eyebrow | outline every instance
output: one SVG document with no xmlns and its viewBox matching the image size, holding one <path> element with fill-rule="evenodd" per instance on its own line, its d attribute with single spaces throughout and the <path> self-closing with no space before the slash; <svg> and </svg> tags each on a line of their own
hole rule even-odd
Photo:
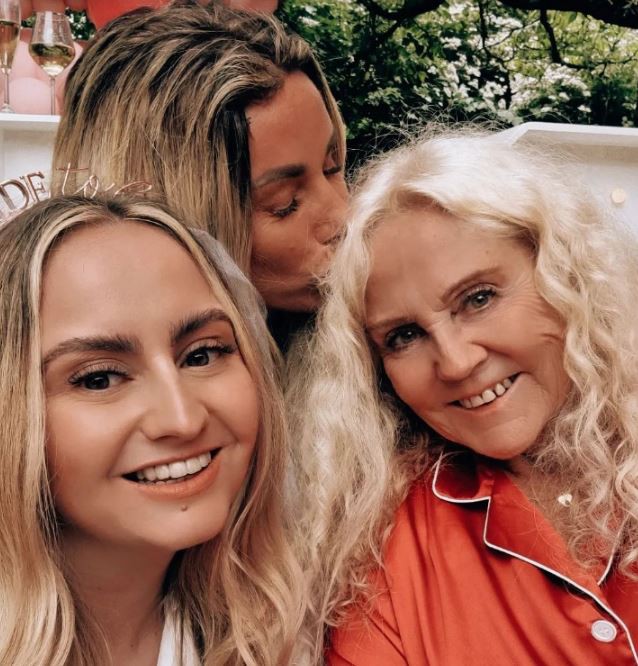
<svg viewBox="0 0 638 666">
<path fill-rule="evenodd" d="M 267 171 L 258 179 L 253 184 L 253 188 L 256 189 L 275 182 L 283 180 L 298 178 L 304 175 L 306 171 L 305 165 L 299 164 L 292 164 L 271 169 Z"/>
<path fill-rule="evenodd" d="M 220 308 L 211 308 L 186 317 L 177 324 L 171 327 L 170 336 L 172 346 L 174 346 L 186 337 L 207 325 L 214 322 L 224 322 L 229 324 L 234 332 L 234 328 L 230 319 L 226 313 Z"/>
<path fill-rule="evenodd" d="M 278 167 L 276 167 L 265 172 L 252 184 L 252 188 L 255 189 L 263 187 L 274 182 L 290 179 L 299 178 L 305 175 L 307 169 L 304 164 L 291 164 Z M 337 129 L 333 128 L 332 134 L 328 142 L 326 150 L 326 156 L 334 151 L 337 145 Z"/>
<path fill-rule="evenodd" d="M 485 268 L 479 269 L 463 277 L 448 288 L 444 293 L 441 299 L 441 303 L 446 303 L 458 292 L 472 283 L 498 270 L 497 265 Z M 370 326 L 365 327 L 366 332 L 371 336 L 376 332 L 380 330 L 393 328 L 410 323 L 414 321 L 414 317 L 401 316 L 401 317 L 390 318 L 382 320 Z"/>
<path fill-rule="evenodd" d="M 139 341 L 135 339 L 117 335 L 112 337 L 106 336 L 75 337 L 68 339 L 60 343 L 47 353 L 42 362 L 42 368 L 45 369 L 48 365 L 64 354 L 101 351 L 116 353 L 133 353 L 139 349 Z"/>
<path fill-rule="evenodd" d="M 132 354 L 140 351 L 141 347 L 139 340 L 135 337 L 117 336 L 98 336 L 74 337 L 66 340 L 57 345 L 47 353 L 42 362 L 43 370 L 56 359 L 66 354 L 75 353 L 98 352 L 106 352 L 124 354 Z M 212 322 L 219 321 L 227 322 L 232 328 L 232 323 L 226 313 L 219 308 L 213 308 L 188 316 L 170 329 L 171 346 L 174 346 L 186 337 Z"/>
</svg>

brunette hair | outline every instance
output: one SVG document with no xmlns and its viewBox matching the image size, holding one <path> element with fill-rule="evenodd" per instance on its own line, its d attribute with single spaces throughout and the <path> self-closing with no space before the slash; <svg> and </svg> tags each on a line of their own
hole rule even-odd
<svg viewBox="0 0 638 666">
<path fill-rule="evenodd" d="M 242 358 L 256 385 L 260 410 L 259 432 L 251 466 L 221 534 L 213 541 L 190 548 L 176 556 L 167 574 L 164 603 L 175 613 L 182 632 L 191 632 L 197 640 L 204 664 L 288 664 L 302 613 L 299 570 L 284 533 L 281 492 L 288 451 L 274 344 L 270 341 L 255 291 L 219 245 L 212 247 L 202 232 L 194 236 L 162 206 L 146 201 L 95 201 L 67 196 L 38 204 L 0 228 L 0 330 L 4 331 L 0 351 L 0 453 L 2 461 L 0 497 L 0 663 L 21 666 L 37 664 L 91 666 L 108 663 L 108 649 L 99 630 L 77 598 L 62 563 L 58 529 L 45 460 L 45 402 L 42 373 L 39 313 L 43 274 L 50 251 L 74 230 L 89 225 L 136 223 L 150 225 L 168 234 L 188 251 L 231 320 Z"/>
<path fill-rule="evenodd" d="M 161 192 L 175 212 L 194 226 L 204 229 L 224 244 L 241 269 L 249 275 L 251 248 L 251 177 L 248 145 L 249 131 L 245 112 L 248 105 L 270 99 L 281 87 L 288 73 L 298 71 L 306 75 L 319 90 L 337 135 L 335 160 L 341 164 L 345 157 L 345 132 L 338 108 L 319 65 L 306 41 L 287 32 L 277 18 L 264 14 L 234 12 L 217 4 L 204 8 L 193 2 L 179 2 L 154 11 L 138 11 L 118 18 L 104 28 L 75 65 L 66 83 L 64 112 L 56 138 L 53 163 L 59 189 L 64 167 L 83 168 L 96 175 L 104 187 L 139 180 L 151 183 L 155 191 Z"/>
<path fill-rule="evenodd" d="M 308 343 L 298 343 L 296 373 L 288 388 L 300 492 L 304 490 L 299 528 L 312 578 L 318 654 L 323 626 L 338 624 L 349 604 L 366 590 L 370 567 L 381 561 L 382 544 L 391 527 L 394 512 L 413 481 L 429 470 L 444 444 L 394 396 L 365 334 L 365 291 L 371 268 L 370 243 L 375 229 L 390 214 L 435 206 L 468 224 L 522 242 L 533 253 L 536 288 L 565 323 L 564 367 L 572 382 L 572 390 L 560 413 L 550 422 L 534 450 L 534 462 L 541 474 L 567 480 L 573 497 L 569 520 L 576 528 L 568 544 L 574 553 L 582 553 L 592 540 L 616 549 L 620 569 L 628 573 L 638 559 L 638 320 L 635 314 L 635 286 L 638 282 L 638 241 L 585 191 L 565 163 L 522 145 L 511 146 L 505 136 L 468 130 L 427 132 L 424 136 L 376 160 L 364 170 L 355 191 L 346 237 L 338 250 L 327 283 L 327 299 L 319 313 L 316 334 Z"/>
</svg>

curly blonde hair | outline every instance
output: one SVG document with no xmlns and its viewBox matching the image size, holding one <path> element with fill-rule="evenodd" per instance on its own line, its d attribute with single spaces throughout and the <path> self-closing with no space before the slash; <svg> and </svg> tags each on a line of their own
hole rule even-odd
<svg viewBox="0 0 638 666">
<path fill-rule="evenodd" d="M 619 568 L 628 573 L 638 554 L 638 319 L 635 315 L 635 291 L 638 280 L 638 241 L 632 233 L 607 215 L 561 160 L 529 147 L 511 146 L 503 136 L 473 129 L 452 131 L 432 130 L 367 166 L 356 187 L 347 233 L 326 282 L 327 299 L 319 314 L 315 337 L 298 343 L 288 397 L 292 415 L 299 491 L 305 498 L 300 511 L 299 528 L 312 583 L 315 654 L 319 656 L 322 629 L 341 621 L 346 607 L 366 591 L 370 568 L 381 560 L 382 544 L 392 525 L 392 516 L 413 481 L 431 468 L 434 452 L 446 445 L 391 394 L 366 336 L 364 298 L 371 265 L 370 238 L 388 214 L 434 205 L 469 223 L 524 243 L 533 253 L 538 292 L 557 311 L 565 325 L 564 367 L 572 382 L 572 390 L 560 413 L 548 424 L 532 454 L 540 473 L 568 479 L 573 497 L 570 520 L 575 527 L 568 544 L 573 553 L 584 552 L 591 539 L 617 550 Z"/>
<path fill-rule="evenodd" d="M 91 200 L 71 196 L 42 202 L 0 228 L 0 329 L 4 332 L 0 348 L 0 453 L 2 461 L 0 489 L 0 663 L 15 666 L 96 666 L 111 663 L 103 636 L 73 589 L 62 561 L 58 529 L 45 458 L 45 403 L 41 363 L 39 309 L 43 273 L 51 248 L 81 226 L 132 222 L 151 225 L 170 235 L 189 252 L 232 322 L 239 348 L 259 394 L 260 418 L 259 433 L 249 472 L 221 534 L 212 541 L 178 553 L 166 574 L 164 603 L 177 619 L 182 634 L 193 633 L 204 664 L 254 665 L 290 663 L 303 609 L 300 569 L 284 531 L 281 487 L 289 454 L 274 344 L 268 335 L 255 291 L 222 250 L 207 248 L 206 237 L 193 235 L 161 206 L 147 201 Z"/>
</svg>

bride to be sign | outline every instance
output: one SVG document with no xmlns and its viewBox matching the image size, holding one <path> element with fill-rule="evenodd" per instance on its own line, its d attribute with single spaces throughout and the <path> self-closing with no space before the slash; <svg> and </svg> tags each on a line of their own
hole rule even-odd
<svg viewBox="0 0 638 666">
<path fill-rule="evenodd" d="M 0 225 L 8 221 L 37 202 L 47 199 L 51 196 L 44 174 L 40 171 L 35 171 L 17 177 L 0 182 Z M 142 195 L 152 190 L 152 185 L 144 181 L 133 181 L 117 188 L 113 182 L 105 188 L 96 175 L 88 173 L 88 169 L 73 169 L 69 165 L 55 170 L 63 173 L 61 188 L 56 193 L 61 195 L 70 194 L 82 195 L 89 198 L 93 198 L 99 195 L 109 193 L 114 196 L 122 194 L 135 194 Z M 71 191 L 68 186 L 69 176 L 73 173 L 77 184 L 86 176 L 83 183 Z"/>
</svg>

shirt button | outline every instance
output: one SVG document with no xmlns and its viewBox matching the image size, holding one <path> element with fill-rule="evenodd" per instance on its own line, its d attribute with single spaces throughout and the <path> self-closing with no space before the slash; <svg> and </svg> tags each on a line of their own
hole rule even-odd
<svg viewBox="0 0 638 666">
<path fill-rule="evenodd" d="M 612 642 L 616 638 L 617 630 L 613 623 L 606 620 L 596 620 L 591 627 L 591 633 L 594 639 L 601 642 Z"/>
</svg>

